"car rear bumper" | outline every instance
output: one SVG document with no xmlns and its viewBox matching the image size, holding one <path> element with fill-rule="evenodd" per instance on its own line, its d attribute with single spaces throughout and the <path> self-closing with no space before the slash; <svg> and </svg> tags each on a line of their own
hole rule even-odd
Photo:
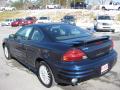
<svg viewBox="0 0 120 90">
<path fill-rule="evenodd" d="M 55 65 L 54 74 L 55 72 L 55 79 L 57 83 L 61 83 L 70 84 L 72 85 L 73 84 L 72 79 L 76 79 L 79 80 L 75 83 L 80 83 L 82 81 L 88 80 L 88 79 L 101 76 L 105 74 L 110 71 L 116 62 L 117 60 L 117 53 L 114 51 L 112 51 L 112 52 L 104 56 L 100 57 L 96 59 L 93 59 L 98 61 L 94 63 L 86 64 L 82 65 L 82 66 L 78 64 L 76 65 L 69 65 L 69 63 L 67 64 Z M 106 65 L 104 64 L 108 64 L 108 70 L 105 72 L 101 74 L 101 66 Z"/>
</svg>

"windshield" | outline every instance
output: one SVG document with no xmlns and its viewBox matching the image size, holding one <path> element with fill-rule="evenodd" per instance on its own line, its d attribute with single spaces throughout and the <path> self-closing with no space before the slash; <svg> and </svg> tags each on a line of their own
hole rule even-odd
<svg viewBox="0 0 120 90">
<path fill-rule="evenodd" d="M 98 16 L 98 20 L 111 20 L 111 17 L 109 16 Z"/>
<path fill-rule="evenodd" d="M 74 17 L 72 16 L 65 16 L 64 19 L 71 20 L 69 19 L 74 19 Z"/>
<path fill-rule="evenodd" d="M 6 19 L 5 21 L 10 22 L 8 21 L 12 21 L 12 19 Z"/>
<path fill-rule="evenodd" d="M 73 39 L 77 38 L 86 37 L 91 35 L 88 31 L 84 30 L 81 28 L 76 26 L 70 25 L 53 25 L 51 28 L 47 29 L 47 34 L 48 32 L 49 36 L 58 41 L 61 40 Z"/>
<path fill-rule="evenodd" d="M 40 17 L 40 20 L 45 20 L 49 18 L 46 17 Z"/>
</svg>

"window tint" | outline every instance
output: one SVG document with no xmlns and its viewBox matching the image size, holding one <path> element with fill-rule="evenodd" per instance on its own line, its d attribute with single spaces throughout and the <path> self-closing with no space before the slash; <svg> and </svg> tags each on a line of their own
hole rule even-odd
<svg viewBox="0 0 120 90">
<path fill-rule="evenodd" d="M 32 27 L 23 27 L 25 28 L 21 28 L 16 34 L 16 36 L 20 36 L 26 38 L 27 40 L 32 30 Z"/>
<path fill-rule="evenodd" d="M 42 32 L 40 30 L 38 31 L 39 30 L 34 30 L 33 34 L 32 35 L 31 40 L 39 41 L 43 40 L 44 36 Z"/>
</svg>

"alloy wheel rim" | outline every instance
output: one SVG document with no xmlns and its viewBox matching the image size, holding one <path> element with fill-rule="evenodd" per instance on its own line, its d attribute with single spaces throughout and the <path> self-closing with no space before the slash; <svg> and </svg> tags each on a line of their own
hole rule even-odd
<svg viewBox="0 0 120 90">
<path fill-rule="evenodd" d="M 5 56 L 8 58 L 8 50 L 6 46 L 4 49 Z"/>
<path fill-rule="evenodd" d="M 41 65 L 39 69 L 39 75 L 43 83 L 47 85 L 50 83 L 50 77 L 47 67 L 45 65 Z"/>
</svg>

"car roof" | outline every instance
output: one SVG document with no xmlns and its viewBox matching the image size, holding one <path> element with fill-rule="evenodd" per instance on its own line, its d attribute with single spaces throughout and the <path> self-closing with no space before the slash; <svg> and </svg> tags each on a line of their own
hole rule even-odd
<svg viewBox="0 0 120 90">
<path fill-rule="evenodd" d="M 27 25 L 29 26 L 38 27 L 42 27 L 40 28 L 45 27 L 55 25 L 69 25 L 71 24 L 59 23 L 40 23 L 42 24 L 37 24 Z"/>
</svg>

